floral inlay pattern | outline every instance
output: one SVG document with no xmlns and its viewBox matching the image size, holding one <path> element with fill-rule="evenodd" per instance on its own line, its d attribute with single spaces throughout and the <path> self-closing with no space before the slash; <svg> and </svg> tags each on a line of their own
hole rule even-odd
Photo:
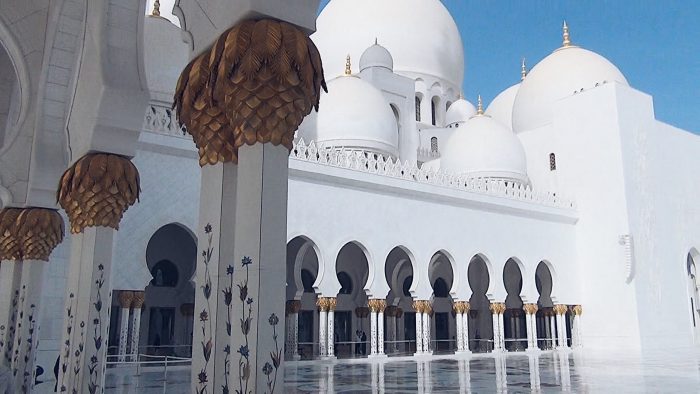
<svg viewBox="0 0 700 394">
<path fill-rule="evenodd" d="M 199 314 L 199 321 L 202 333 L 201 351 L 205 362 L 198 375 L 197 389 L 196 390 L 197 394 L 202 394 L 209 393 L 209 378 L 207 374 L 207 368 L 209 364 L 212 353 L 213 343 L 213 333 L 212 324 L 209 315 L 211 308 L 210 299 L 212 292 L 211 267 L 213 252 L 213 230 L 211 225 L 207 224 L 204 229 L 207 240 L 207 247 L 202 252 L 203 263 L 205 268 L 204 277 L 204 283 L 201 287 L 202 293 L 206 301 L 206 305 Z"/>
</svg>

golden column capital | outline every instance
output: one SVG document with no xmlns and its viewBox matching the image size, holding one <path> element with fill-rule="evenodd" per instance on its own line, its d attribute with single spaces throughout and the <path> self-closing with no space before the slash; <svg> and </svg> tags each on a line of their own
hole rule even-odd
<svg viewBox="0 0 700 394">
<path fill-rule="evenodd" d="M 523 310 L 529 315 L 533 315 L 537 313 L 538 309 L 538 308 L 537 304 L 533 303 L 527 303 L 523 305 Z"/>
<path fill-rule="evenodd" d="M 244 20 L 223 33 L 210 48 L 194 59 L 182 72 L 176 88 L 174 103 L 180 122 L 192 136 L 199 152 L 201 166 L 225 162 L 238 163 L 238 148 L 244 145 L 265 144 L 282 145 L 291 151 L 294 134 L 303 119 L 313 108 L 318 109 L 321 88 L 327 91 L 323 73 L 321 58 L 316 46 L 304 32 L 292 24 L 270 19 Z"/>
<path fill-rule="evenodd" d="M 327 312 L 329 308 L 330 299 L 326 297 L 319 297 L 318 299 L 317 297 L 316 305 L 321 312 Z"/>
<path fill-rule="evenodd" d="M 582 306 L 580 305 L 573 305 L 571 309 L 573 314 L 577 316 L 581 316 L 582 314 Z"/>
<path fill-rule="evenodd" d="M 301 308 L 301 301 L 299 300 L 290 300 L 286 301 L 286 306 L 285 311 L 286 315 L 295 314 L 299 312 Z"/>
<path fill-rule="evenodd" d="M 145 300 L 145 291 L 133 291 L 132 294 L 133 298 L 132 303 L 132 307 L 136 309 L 141 309 L 144 304 Z"/>
<path fill-rule="evenodd" d="M 329 297 L 328 299 L 327 297 L 328 303 L 328 311 L 335 311 L 337 304 L 337 298 L 335 297 Z"/>
<path fill-rule="evenodd" d="M 506 303 L 496 302 L 490 304 L 489 308 L 493 315 L 494 314 L 499 314 L 499 315 L 504 313 L 506 309 Z"/>
<path fill-rule="evenodd" d="M 456 313 L 468 313 L 470 310 L 470 303 L 466 301 L 457 301 L 453 303 L 453 308 Z"/>
<path fill-rule="evenodd" d="M 371 312 L 377 313 L 379 312 L 383 312 L 386 307 L 386 301 L 382 299 L 371 299 L 369 300 L 368 301 L 368 307 L 370 308 Z"/>
<path fill-rule="evenodd" d="M 0 260 L 22 260 L 21 244 L 17 237 L 19 227 L 18 218 L 23 210 L 18 208 L 3 208 L 0 212 Z"/>
<path fill-rule="evenodd" d="M 420 313 L 422 313 L 424 310 L 424 306 L 423 301 L 419 300 L 414 300 L 412 304 L 412 306 L 415 312 Z"/>
<path fill-rule="evenodd" d="M 62 208 L 66 211 L 71 225 L 71 232 L 75 234 L 82 233 L 86 227 L 110 227 L 118 230 L 120 222 L 125 211 L 138 200 L 140 191 L 140 182 L 138 170 L 128 158 L 119 155 L 106 153 L 90 153 L 79 159 L 62 175 L 57 192 L 57 199 Z"/>
<path fill-rule="evenodd" d="M 134 295 L 132 291 L 124 290 L 122 290 L 118 292 L 118 300 L 121 308 L 130 308 L 131 305 L 134 298 Z"/>
<path fill-rule="evenodd" d="M 17 240 L 21 243 L 22 257 L 25 260 L 33 260 L 48 261 L 51 254 L 55 247 L 59 245 L 63 240 L 65 233 L 63 219 L 56 210 L 40 208 L 27 208 L 22 210 L 17 219 L 18 226 L 17 235 Z"/>
<path fill-rule="evenodd" d="M 561 304 L 556 304 L 558 305 L 554 305 L 553 310 L 557 315 L 565 315 L 568 309 L 567 305 Z"/>
</svg>

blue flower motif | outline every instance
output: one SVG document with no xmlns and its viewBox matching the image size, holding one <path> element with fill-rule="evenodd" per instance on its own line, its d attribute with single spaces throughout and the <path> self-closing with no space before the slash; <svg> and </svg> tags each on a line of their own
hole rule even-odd
<svg viewBox="0 0 700 394">
<path fill-rule="evenodd" d="M 209 224 L 207 224 L 204 229 L 206 234 L 208 234 L 212 232 L 212 226 Z"/>
<path fill-rule="evenodd" d="M 237 352 L 247 359 L 248 359 L 249 355 L 249 351 L 248 346 L 241 346 Z"/>
<path fill-rule="evenodd" d="M 246 301 L 247 304 L 249 305 L 253 303 L 253 299 L 252 298 L 248 298 Z"/>
<path fill-rule="evenodd" d="M 248 265 L 252 264 L 252 261 L 250 257 L 246 256 L 242 258 L 242 266 L 244 267 Z"/>
<path fill-rule="evenodd" d="M 273 368 L 271 364 L 268 362 L 267 361 L 262 369 L 263 373 L 268 376 L 273 372 Z"/>
<path fill-rule="evenodd" d="M 232 275 L 234 272 L 234 267 L 230 265 L 228 266 L 226 271 L 227 275 Z"/>
</svg>

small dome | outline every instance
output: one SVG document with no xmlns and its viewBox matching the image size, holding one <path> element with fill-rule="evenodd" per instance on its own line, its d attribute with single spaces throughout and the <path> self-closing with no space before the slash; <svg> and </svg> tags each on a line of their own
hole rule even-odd
<svg viewBox="0 0 700 394">
<path fill-rule="evenodd" d="M 328 82 L 328 93 L 322 93 L 320 101 L 320 109 L 317 118 L 316 140 L 326 146 L 346 147 L 372 151 L 377 153 L 396 157 L 398 153 L 398 128 L 396 119 L 390 106 L 383 96 L 381 92 L 372 85 L 354 76 L 343 76 Z"/>
<path fill-rule="evenodd" d="M 495 120 L 505 125 L 508 129 L 512 129 L 512 116 L 515 99 L 521 84 L 519 83 L 512 86 L 501 92 L 491 103 L 486 110 L 486 114 L 490 116 Z"/>
<path fill-rule="evenodd" d="M 365 50 L 360 59 L 360 71 L 363 71 L 368 68 L 377 67 L 385 68 L 393 72 L 393 58 L 388 50 L 375 42 L 376 43 Z"/>
<path fill-rule="evenodd" d="M 618 68 L 604 57 L 593 52 L 576 46 L 565 46 L 558 49 L 544 59 L 533 68 L 521 84 L 514 103 L 512 117 L 513 130 L 517 133 L 541 127 L 551 121 L 552 115 L 552 108 L 555 102 L 571 95 L 576 91 L 593 88 L 598 84 L 617 82 L 624 85 L 629 84 Z"/>
<path fill-rule="evenodd" d="M 323 9 L 317 19 L 317 31 L 311 37 L 317 46 L 322 57 L 326 79 L 330 80 L 344 71 L 344 61 L 346 54 L 357 60 L 369 44 L 378 38 L 379 42 L 389 50 L 393 58 L 395 72 L 413 79 L 424 75 L 443 80 L 455 87 L 462 86 L 465 65 L 464 48 L 458 27 L 447 9 L 440 0 L 331 0 Z"/>
<path fill-rule="evenodd" d="M 182 40 L 182 30 L 165 18 L 154 16 L 146 16 L 144 23 L 143 45 L 144 43 L 144 62 L 147 85 L 151 95 L 152 99 L 167 102 L 171 102 L 180 74 L 189 61 L 190 50 L 188 44 Z"/>
<path fill-rule="evenodd" d="M 460 98 L 452 104 L 450 106 L 447 110 L 446 117 L 446 125 L 450 125 L 459 122 L 466 122 L 470 118 L 475 115 L 477 111 L 473 104 L 463 98 Z"/>
<path fill-rule="evenodd" d="M 474 116 L 452 134 L 442 152 L 440 166 L 441 170 L 451 173 L 469 176 L 475 178 L 491 178 L 511 181 L 523 184 L 528 184 L 525 151 L 518 137 L 511 131 L 497 121 L 488 116 Z"/>
</svg>

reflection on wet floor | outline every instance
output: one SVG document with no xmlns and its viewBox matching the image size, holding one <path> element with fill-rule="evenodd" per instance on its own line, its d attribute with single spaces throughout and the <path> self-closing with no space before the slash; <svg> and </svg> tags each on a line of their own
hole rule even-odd
<svg viewBox="0 0 700 394">
<path fill-rule="evenodd" d="M 561 392 L 584 393 L 700 393 L 699 351 L 695 349 L 677 349 L 638 356 L 628 356 L 624 353 L 595 355 L 573 352 L 506 353 L 499 355 L 446 356 L 418 359 L 410 358 L 396 358 L 289 362 L 285 363 L 285 393 L 500 393 L 546 393 Z M 157 393 L 180 394 L 189 393 L 189 369 L 182 369 L 168 372 L 166 380 L 154 372 L 142 373 L 140 377 L 119 368 L 107 371 L 107 393 Z"/>
</svg>

